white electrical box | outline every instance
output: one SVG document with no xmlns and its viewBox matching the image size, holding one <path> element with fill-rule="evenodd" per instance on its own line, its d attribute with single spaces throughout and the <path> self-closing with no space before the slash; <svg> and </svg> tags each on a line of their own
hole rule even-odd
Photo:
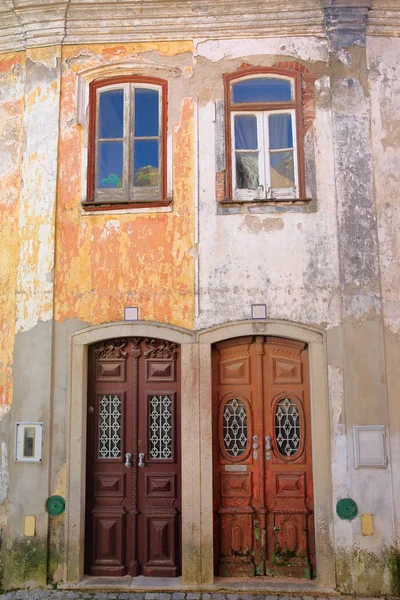
<svg viewBox="0 0 400 600">
<path fill-rule="evenodd" d="M 23 462 L 41 462 L 42 458 L 43 426 L 43 422 L 16 422 L 16 433 L 15 438 L 16 442 L 15 449 L 15 460 Z"/>
<path fill-rule="evenodd" d="M 377 426 L 354 426 L 353 430 L 354 436 L 354 452 L 355 468 L 365 467 L 386 468 L 387 462 L 385 447 L 385 427 L 381 425 Z"/>
</svg>

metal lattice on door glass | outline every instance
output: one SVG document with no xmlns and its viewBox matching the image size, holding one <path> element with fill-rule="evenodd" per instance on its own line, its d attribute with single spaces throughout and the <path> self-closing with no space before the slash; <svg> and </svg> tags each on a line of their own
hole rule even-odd
<svg viewBox="0 0 400 600">
<path fill-rule="evenodd" d="M 247 412 L 244 404 L 239 398 L 233 398 L 226 403 L 223 414 L 223 438 L 226 452 L 233 457 L 237 457 L 241 455 L 245 452 L 247 444 L 247 431 L 248 427 L 247 422 Z"/>
<path fill-rule="evenodd" d="M 120 396 L 116 395 L 104 395 L 100 397 L 99 428 L 99 448 L 98 457 L 101 459 L 115 459 L 121 457 L 121 437 L 120 433 L 121 427 L 121 413 L 122 401 Z"/>
<path fill-rule="evenodd" d="M 149 429 L 149 440 L 150 444 L 149 451 L 151 458 L 156 459 L 170 459 L 172 456 L 172 439 L 171 435 L 172 423 L 172 401 L 170 397 L 165 395 L 155 395 L 150 398 Z"/>
<path fill-rule="evenodd" d="M 278 449 L 281 455 L 289 457 L 294 455 L 299 451 L 300 437 L 300 417 L 297 405 L 293 399 L 287 398 L 283 398 L 277 403 L 275 417 L 275 426 L 276 440 L 278 445 Z"/>
</svg>

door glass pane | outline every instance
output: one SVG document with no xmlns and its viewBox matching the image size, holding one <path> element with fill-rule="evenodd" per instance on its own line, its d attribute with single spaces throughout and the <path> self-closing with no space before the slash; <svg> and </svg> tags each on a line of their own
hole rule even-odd
<svg viewBox="0 0 400 600">
<path fill-rule="evenodd" d="M 123 153 L 123 142 L 99 142 L 98 145 L 97 170 L 97 184 L 98 188 L 118 188 L 122 186 Z"/>
<path fill-rule="evenodd" d="M 135 88 L 135 104 L 134 127 L 134 133 L 135 137 L 140 137 L 159 136 L 159 93 L 157 90 L 141 88 Z"/>
<path fill-rule="evenodd" d="M 270 153 L 270 161 L 271 183 L 271 188 L 288 188 L 295 187 L 295 185 L 293 151 L 281 151 Z"/>
<path fill-rule="evenodd" d="M 257 189 L 259 186 L 259 177 L 258 156 L 258 152 L 236 152 L 236 187 L 239 189 Z"/>
<path fill-rule="evenodd" d="M 155 395 L 148 397 L 149 405 L 149 456 L 153 459 L 159 459 L 164 460 L 173 458 L 173 413 L 172 400 L 170 396 L 166 395 Z"/>
<path fill-rule="evenodd" d="M 291 82 L 283 79 L 268 77 L 257 77 L 259 78 L 246 79 L 232 85 L 233 103 L 271 102 L 288 101 L 292 100 L 291 86 Z"/>
<path fill-rule="evenodd" d="M 256 150 L 258 146 L 257 143 L 257 120 L 255 115 L 238 115 L 234 117 L 235 139 L 235 149 L 243 149 L 247 150 L 252 149 Z"/>
<path fill-rule="evenodd" d="M 290 114 L 277 114 L 269 116 L 269 145 L 270 149 L 293 148 L 292 121 Z"/>
<path fill-rule="evenodd" d="M 248 431 L 246 407 L 240 399 L 234 398 L 225 403 L 223 415 L 223 440 L 226 453 L 235 458 L 240 456 L 245 452 L 247 444 L 247 435 Z"/>
<path fill-rule="evenodd" d="M 159 144 L 158 140 L 134 140 L 134 185 L 139 187 L 158 186 L 159 182 Z"/>
<path fill-rule="evenodd" d="M 112 90 L 101 93 L 99 103 L 99 139 L 110 138 L 123 138 L 123 109 L 124 89 L 119 90 Z"/>
<path fill-rule="evenodd" d="M 98 459 L 115 459 L 121 457 L 121 428 L 122 406 L 122 401 L 121 396 L 110 394 L 99 397 L 99 442 Z"/>
<path fill-rule="evenodd" d="M 277 445 L 280 454 L 287 457 L 294 456 L 299 451 L 301 437 L 300 424 L 300 417 L 296 401 L 290 398 L 284 398 L 279 401 L 276 407 L 275 418 L 275 430 Z"/>
</svg>

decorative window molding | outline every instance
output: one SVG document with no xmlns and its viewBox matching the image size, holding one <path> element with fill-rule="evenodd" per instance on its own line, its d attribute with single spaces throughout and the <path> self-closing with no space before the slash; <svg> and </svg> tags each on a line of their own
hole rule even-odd
<svg viewBox="0 0 400 600">
<path fill-rule="evenodd" d="M 142 58 L 141 60 L 125 62 L 119 62 L 93 67 L 80 71 L 77 76 L 77 86 L 76 91 L 77 95 L 76 112 L 76 119 L 78 124 L 85 125 L 87 112 L 89 103 L 89 88 L 91 82 L 102 79 L 122 76 L 129 77 L 135 74 L 144 76 L 148 76 L 156 74 L 163 78 L 167 77 L 176 78 L 181 75 L 181 70 L 177 67 L 164 65 Z"/>
<path fill-rule="evenodd" d="M 92 81 L 90 85 L 89 104 L 88 154 L 87 177 L 87 199 L 83 207 L 95 207 L 132 205 L 151 206 L 168 204 L 167 193 L 167 80 L 140 75 L 135 76 L 122 76 Z"/>
<path fill-rule="evenodd" d="M 260 68 L 250 67 L 235 73 L 224 75 L 225 93 L 225 127 L 226 191 L 221 198 L 221 173 L 217 172 L 217 197 L 220 202 L 293 202 L 306 200 L 303 140 L 302 87 L 301 74 L 298 70 L 282 68 Z"/>
</svg>

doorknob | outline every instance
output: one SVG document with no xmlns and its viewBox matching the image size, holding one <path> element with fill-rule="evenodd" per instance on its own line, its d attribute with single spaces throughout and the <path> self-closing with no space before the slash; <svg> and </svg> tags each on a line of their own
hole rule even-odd
<svg viewBox="0 0 400 600">
<path fill-rule="evenodd" d="M 144 453 L 139 453 L 138 467 L 144 467 L 145 465 L 144 457 L 145 457 Z"/>
<path fill-rule="evenodd" d="M 125 467 L 130 468 L 128 467 L 132 467 L 132 454 L 130 453 L 126 453 L 125 456 Z"/>
</svg>

